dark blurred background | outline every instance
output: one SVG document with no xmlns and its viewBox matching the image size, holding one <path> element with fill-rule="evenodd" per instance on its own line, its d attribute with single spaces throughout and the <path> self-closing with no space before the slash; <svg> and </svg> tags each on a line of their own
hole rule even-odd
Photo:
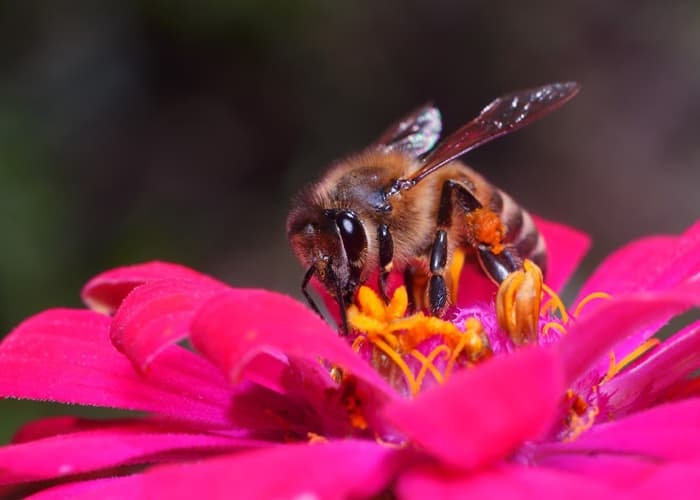
<svg viewBox="0 0 700 500">
<path fill-rule="evenodd" d="M 579 227 L 595 237 L 588 269 L 610 250 L 642 234 L 684 230 L 699 214 L 700 6 L 696 1 L 525 2 L 399 1 L 324 2 L 319 0 L 91 1 L 57 2 L 0 2 L 0 231 L 4 238 L 0 270 L 0 325 L 4 333 L 24 317 L 52 305 L 79 306 L 79 287 L 93 274 L 113 266 L 153 259 L 175 260 L 240 286 L 265 287 L 297 294 L 301 271 L 287 247 L 284 224 L 291 196 L 331 161 L 364 146 L 398 116 L 431 99 L 442 109 L 447 132 L 473 117 L 491 98 L 513 90 L 559 80 L 581 81 L 584 90 L 571 104 L 539 123 L 470 154 L 467 161 L 538 214 Z"/>
</svg>

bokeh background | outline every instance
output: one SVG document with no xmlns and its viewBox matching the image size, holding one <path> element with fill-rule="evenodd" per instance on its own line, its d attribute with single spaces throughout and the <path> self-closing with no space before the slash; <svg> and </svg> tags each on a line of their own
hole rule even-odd
<svg viewBox="0 0 700 500">
<path fill-rule="evenodd" d="M 79 306 L 79 287 L 93 274 L 114 266 L 153 259 L 175 260 L 240 286 L 267 287 L 297 295 L 301 272 L 287 247 L 284 224 L 291 196 L 330 162 L 367 144 L 395 118 L 431 99 L 442 109 L 446 130 L 452 130 L 475 115 L 490 99 L 509 91 L 558 80 L 579 80 L 584 90 L 573 102 L 547 119 L 470 154 L 467 161 L 537 214 L 579 227 L 592 235 L 595 242 L 583 274 L 612 249 L 642 234 L 681 231 L 698 217 L 700 178 L 700 4 L 693 0 L 664 2 L 614 0 L 609 2 L 406 0 L 331 2 L 319 0 L 141 0 L 87 0 L 70 2 L 28 1 L 0 3 L 0 272 L 0 331 L 7 332 L 24 317 L 50 306 Z M 62 412 L 62 408 L 4 401 L 0 405 L 0 441 L 29 414 Z"/>
</svg>

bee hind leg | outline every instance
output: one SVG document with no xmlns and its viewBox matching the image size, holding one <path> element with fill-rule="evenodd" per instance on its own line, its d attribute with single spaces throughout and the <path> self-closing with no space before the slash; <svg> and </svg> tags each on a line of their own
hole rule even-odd
<svg viewBox="0 0 700 500">
<path fill-rule="evenodd" d="M 448 180 L 443 184 L 438 212 L 438 225 L 430 257 L 430 270 L 431 274 L 427 296 L 431 312 L 436 315 L 446 307 L 449 295 L 445 279 L 445 269 L 449 258 L 448 233 L 455 212 L 463 214 L 467 221 L 473 241 L 472 245 L 483 270 L 499 287 L 496 300 L 496 312 L 499 324 L 517 345 L 537 340 L 542 285 L 543 281 L 540 269 L 532 262 L 523 260 L 518 250 L 512 245 L 502 242 L 505 235 L 505 228 L 496 213 L 485 207 L 464 184 L 453 180 Z"/>
<path fill-rule="evenodd" d="M 477 250 L 478 259 L 483 269 L 489 277 L 499 284 L 496 300 L 496 313 L 499 324 L 517 345 L 537 341 L 543 276 L 539 267 L 529 260 L 523 260 L 515 248 L 506 244 L 497 254 L 487 245 L 479 244 Z"/>
</svg>

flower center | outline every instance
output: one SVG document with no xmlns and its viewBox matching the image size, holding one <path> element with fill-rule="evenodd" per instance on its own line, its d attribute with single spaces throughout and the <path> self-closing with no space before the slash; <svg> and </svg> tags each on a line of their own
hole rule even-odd
<svg viewBox="0 0 700 500">
<path fill-rule="evenodd" d="M 455 368 L 473 364 L 491 355 L 482 324 L 476 318 L 468 318 L 463 332 L 452 323 L 433 316 L 427 316 L 422 312 L 406 315 L 408 308 L 408 299 L 405 286 L 399 287 L 387 305 L 370 287 L 364 286 L 359 289 L 356 303 L 348 308 L 347 315 L 349 324 L 357 334 L 352 343 L 353 349 L 369 358 L 372 365 L 401 393 L 411 396 L 418 394 L 428 381 L 440 384 L 447 380 Z"/>
</svg>

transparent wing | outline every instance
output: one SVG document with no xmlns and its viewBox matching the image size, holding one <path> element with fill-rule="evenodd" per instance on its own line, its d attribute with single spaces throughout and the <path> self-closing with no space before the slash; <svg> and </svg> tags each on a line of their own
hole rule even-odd
<svg viewBox="0 0 700 500">
<path fill-rule="evenodd" d="M 408 154 L 414 157 L 418 157 L 424 154 L 434 147 L 438 140 L 442 129 L 441 116 L 439 110 L 431 105 L 424 105 L 405 116 L 391 126 L 375 141 L 374 146 L 389 152 L 396 151 Z"/>
<path fill-rule="evenodd" d="M 477 117 L 446 138 L 424 159 L 423 166 L 408 178 L 397 181 L 398 191 L 409 188 L 447 163 L 468 152 L 496 138 L 521 128 L 543 117 L 566 103 L 578 93 L 580 86 L 573 82 L 551 84 L 531 89 L 515 92 L 498 98 L 485 107 Z"/>
</svg>

